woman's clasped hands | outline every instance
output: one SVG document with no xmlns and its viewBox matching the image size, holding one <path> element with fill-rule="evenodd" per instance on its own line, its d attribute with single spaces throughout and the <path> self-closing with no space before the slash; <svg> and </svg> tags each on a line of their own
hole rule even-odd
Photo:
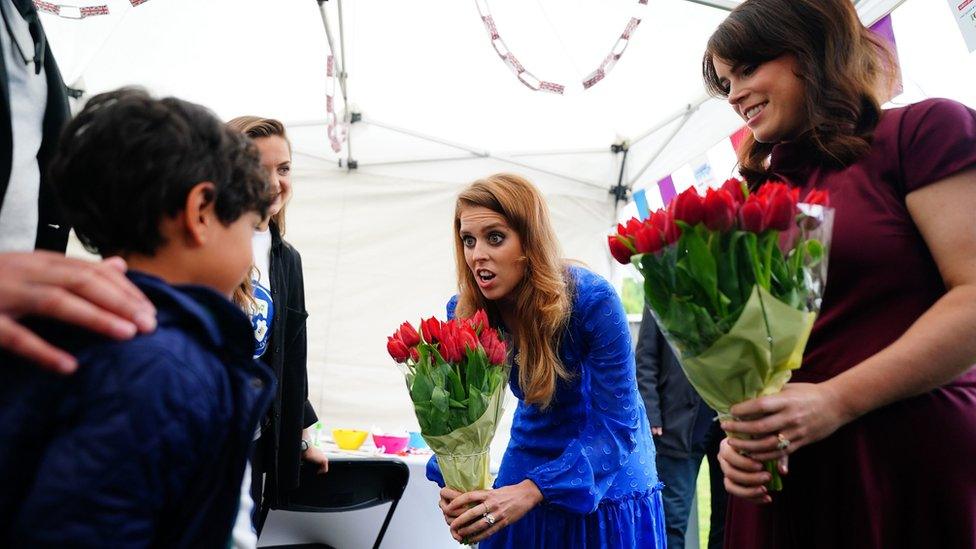
<svg viewBox="0 0 976 549">
<path fill-rule="evenodd" d="M 462 493 L 450 488 L 443 488 L 440 493 L 440 508 L 455 540 L 467 543 L 474 543 L 484 540 L 506 526 L 516 522 L 544 499 L 536 485 L 529 479 L 518 484 L 487 490 L 480 490 Z"/>
<path fill-rule="evenodd" d="M 729 493 L 758 503 L 768 503 L 772 500 L 765 486 L 771 477 L 762 462 L 777 460 L 780 474 L 788 474 L 788 456 L 800 448 L 825 438 L 853 418 L 847 413 L 838 396 L 827 384 L 790 383 L 779 393 L 750 400 L 733 406 L 730 411 L 734 418 L 722 421 L 721 426 L 730 436 L 722 441 L 718 456 L 725 477 L 724 484 Z"/>
</svg>

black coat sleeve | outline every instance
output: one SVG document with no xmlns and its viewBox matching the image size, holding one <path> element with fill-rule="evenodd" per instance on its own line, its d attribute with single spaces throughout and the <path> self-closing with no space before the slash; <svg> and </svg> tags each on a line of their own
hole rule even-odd
<svg viewBox="0 0 976 549">
<path fill-rule="evenodd" d="M 635 353 L 637 382 L 639 391 L 644 401 L 649 423 L 653 427 L 663 427 L 660 402 L 659 381 L 661 370 L 663 366 L 659 341 L 659 329 L 649 308 L 645 305 Z"/>
<path fill-rule="evenodd" d="M 315 424 L 319 420 L 308 398 L 307 353 L 307 315 L 305 301 L 304 283 L 302 262 L 300 254 L 292 248 L 291 252 L 292 264 L 288 306 L 293 310 L 289 313 L 296 317 L 295 321 L 289 328 L 289 342 L 285 347 L 284 367 L 287 371 L 296 372 L 301 372 L 304 397 L 302 427 L 307 428 Z"/>
</svg>

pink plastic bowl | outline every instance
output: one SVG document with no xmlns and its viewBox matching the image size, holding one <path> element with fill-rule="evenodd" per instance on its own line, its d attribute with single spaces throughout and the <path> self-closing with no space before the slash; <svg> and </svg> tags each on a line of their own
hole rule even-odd
<svg viewBox="0 0 976 549">
<path fill-rule="evenodd" d="M 384 447 L 384 453 L 391 454 L 395 454 L 405 450 L 409 441 L 409 437 L 379 435 L 373 434 L 372 436 L 374 443 L 377 448 Z"/>
</svg>

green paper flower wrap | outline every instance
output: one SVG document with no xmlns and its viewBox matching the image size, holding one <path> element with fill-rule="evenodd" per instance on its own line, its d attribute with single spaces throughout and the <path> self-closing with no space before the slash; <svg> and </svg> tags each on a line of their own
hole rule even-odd
<svg viewBox="0 0 976 549">
<path fill-rule="evenodd" d="M 503 382 L 494 393 L 488 396 L 487 408 L 484 414 L 469 426 L 459 428 L 445 435 L 437 436 L 422 434 L 424 439 L 437 457 L 438 465 L 447 486 L 461 492 L 486 489 L 490 488 L 493 482 L 489 470 L 489 448 L 503 411 L 503 404 L 505 392 Z"/>
<path fill-rule="evenodd" d="M 489 326 L 487 315 L 481 309 L 469 318 L 459 318 L 444 322 L 432 318 L 420 321 L 420 330 L 405 322 L 387 341 L 388 352 L 400 365 L 405 377 L 406 384 L 423 437 L 435 454 L 446 485 L 462 492 L 489 488 L 491 484 L 488 451 L 503 411 L 503 403 L 510 370 L 507 346 L 499 332 Z"/>
<path fill-rule="evenodd" d="M 762 288 L 755 287 L 739 318 L 729 331 L 720 337 L 705 352 L 679 360 L 690 382 L 709 407 L 722 415 L 728 415 L 731 405 L 761 396 L 779 392 L 790 378 L 792 371 L 800 367 L 804 348 L 816 317 L 816 313 L 799 311 L 779 301 Z"/>
<path fill-rule="evenodd" d="M 691 383 L 703 400 L 723 418 L 734 404 L 780 391 L 801 364 L 804 349 L 823 300 L 833 213 L 824 191 L 811 191 L 801 204 L 798 189 L 770 181 L 751 194 L 742 182 L 731 178 L 719 190 L 711 189 L 702 198 L 693 187 L 678 195 L 665 210 L 656 211 L 646 220 L 633 219 L 608 238 L 612 256 L 622 263 L 632 263 L 644 278 L 645 300 Z M 773 491 L 783 488 L 774 461 L 765 464 L 773 479 L 767 486 Z"/>
</svg>

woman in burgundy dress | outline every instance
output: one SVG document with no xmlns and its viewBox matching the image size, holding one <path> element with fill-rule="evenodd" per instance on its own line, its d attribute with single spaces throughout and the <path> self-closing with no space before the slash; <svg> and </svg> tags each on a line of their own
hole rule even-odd
<svg viewBox="0 0 976 549">
<path fill-rule="evenodd" d="M 976 111 L 949 100 L 930 100 L 882 112 L 879 105 L 894 81 L 895 63 L 882 41 L 862 26 L 850 0 L 747 0 L 731 13 L 710 38 L 703 65 L 705 84 L 746 120 L 752 134 L 739 149 L 740 171 L 752 186 L 774 176 L 804 190 L 827 190 L 836 213 L 826 292 L 801 368 L 781 393 L 745 402 L 731 409 L 738 420 L 722 422 L 725 431 L 753 436 L 752 440 L 725 439 L 719 455 L 731 497 L 726 530 L 728 548 L 859 548 L 976 547 L 976 334 Z M 770 495 L 762 485 L 769 479 L 760 462 L 779 457 L 785 490 Z"/>
</svg>

